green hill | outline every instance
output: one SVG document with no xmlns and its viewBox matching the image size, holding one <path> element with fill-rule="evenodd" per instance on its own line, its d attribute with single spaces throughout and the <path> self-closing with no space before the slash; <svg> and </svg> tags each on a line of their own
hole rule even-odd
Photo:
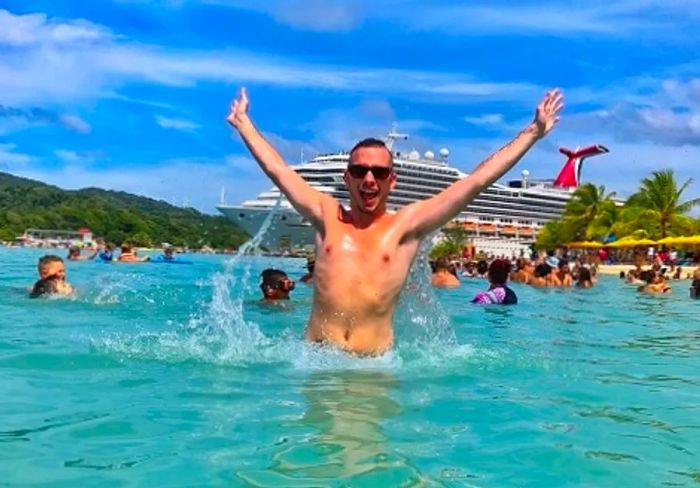
<svg viewBox="0 0 700 488">
<path fill-rule="evenodd" d="M 110 191 L 94 188 L 89 188 L 73 191 L 63 189 L 36 181 L 0 172 L 0 240 L 13 240 L 28 228 L 61 229 L 74 230 L 84 226 L 90 228 L 95 236 L 104 237 L 106 241 L 118 244 L 127 241 L 139 246 L 158 245 L 164 241 L 179 246 L 199 247 L 206 245 L 216 248 L 237 247 L 248 238 L 246 233 L 237 226 L 223 217 L 206 215 L 194 209 L 176 207 L 165 202 L 124 192 Z"/>
</svg>

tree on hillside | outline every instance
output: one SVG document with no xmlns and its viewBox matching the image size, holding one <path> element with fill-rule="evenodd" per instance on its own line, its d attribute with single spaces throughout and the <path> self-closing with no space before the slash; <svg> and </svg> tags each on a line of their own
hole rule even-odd
<svg viewBox="0 0 700 488">
<path fill-rule="evenodd" d="M 679 188 L 672 170 L 653 171 L 652 176 L 643 179 L 639 190 L 628 201 L 626 206 L 636 209 L 637 214 L 635 220 L 638 227 L 651 229 L 650 238 L 664 238 L 670 234 L 684 234 L 693 232 L 693 221 L 687 214 L 696 206 L 700 205 L 700 198 L 693 199 L 681 202 L 681 196 L 692 182 L 692 178 L 687 179 Z"/>
</svg>

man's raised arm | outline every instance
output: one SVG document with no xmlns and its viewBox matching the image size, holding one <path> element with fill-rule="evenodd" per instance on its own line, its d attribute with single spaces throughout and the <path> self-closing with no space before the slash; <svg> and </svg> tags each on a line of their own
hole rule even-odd
<svg viewBox="0 0 700 488">
<path fill-rule="evenodd" d="M 534 120 L 512 140 L 477 166 L 470 175 L 456 182 L 437 195 L 427 200 L 416 203 L 404 209 L 408 213 L 406 221 L 410 222 L 406 235 L 421 238 L 442 227 L 455 217 L 482 191 L 513 167 L 532 146 L 552 129 L 559 120 L 558 113 L 563 107 L 563 95 L 558 89 L 547 93 L 536 109 Z"/>
<path fill-rule="evenodd" d="M 330 198 L 313 188 L 291 168 L 286 164 L 282 157 L 271 144 L 267 142 L 254 125 L 248 115 L 248 101 L 246 89 L 242 88 L 238 99 L 233 101 L 227 120 L 238 132 L 247 147 L 262 169 L 287 198 L 291 204 L 300 214 L 306 218 L 318 229 L 322 222 L 322 216 L 321 203 L 323 198 Z"/>
</svg>

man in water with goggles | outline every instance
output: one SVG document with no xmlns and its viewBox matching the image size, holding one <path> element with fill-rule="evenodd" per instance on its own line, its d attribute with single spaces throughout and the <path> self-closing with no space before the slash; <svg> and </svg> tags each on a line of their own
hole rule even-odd
<svg viewBox="0 0 700 488">
<path fill-rule="evenodd" d="M 295 209 L 313 225 L 316 231 L 316 251 L 313 304 L 306 334 L 308 341 L 327 343 L 353 353 L 364 355 L 379 355 L 392 348 L 394 337 L 392 321 L 396 303 L 422 239 L 454 218 L 483 190 L 514 166 L 533 145 L 551 131 L 559 119 L 558 115 L 563 106 L 563 97 L 559 89 L 548 92 L 537 107 L 534 120 L 511 141 L 478 165 L 470 175 L 456 182 L 434 197 L 405 206 L 395 213 L 386 212 L 387 197 L 396 184 L 392 154 L 380 139 L 367 139 L 359 142 L 351 151 L 344 179 L 350 197 L 350 208 L 346 209 L 334 198 L 315 189 L 290 167 L 255 127 L 248 115 L 248 100 L 246 90 L 242 88 L 239 98 L 233 102 L 227 120 L 236 130 L 264 172 L 283 193 Z"/>
</svg>

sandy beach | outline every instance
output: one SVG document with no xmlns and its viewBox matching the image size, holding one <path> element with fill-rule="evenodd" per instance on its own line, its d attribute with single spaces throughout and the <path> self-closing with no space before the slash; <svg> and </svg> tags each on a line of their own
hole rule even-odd
<svg viewBox="0 0 700 488">
<path fill-rule="evenodd" d="M 601 265 L 599 268 L 599 273 L 615 275 L 619 275 L 620 271 L 624 271 L 625 273 L 631 269 L 635 269 L 635 265 L 625 264 L 620 264 L 618 265 Z M 695 266 L 683 266 L 683 278 L 685 279 L 687 273 L 693 273 L 696 268 Z"/>
</svg>

